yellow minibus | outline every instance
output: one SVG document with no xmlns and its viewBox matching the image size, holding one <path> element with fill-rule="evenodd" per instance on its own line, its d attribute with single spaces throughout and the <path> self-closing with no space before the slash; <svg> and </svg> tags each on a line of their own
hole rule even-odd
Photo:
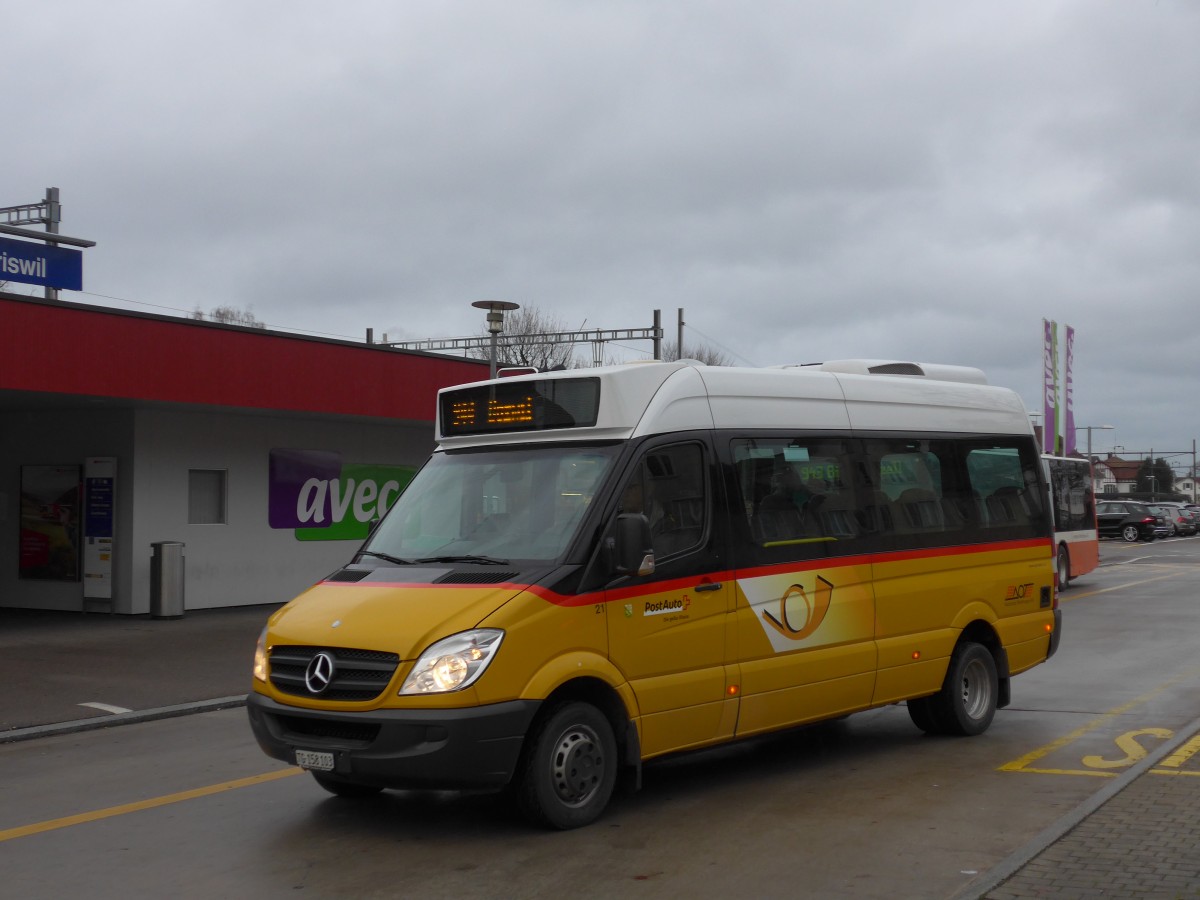
<svg viewBox="0 0 1200 900">
<path fill-rule="evenodd" d="M 759 370 L 659 362 L 526 375 L 441 389 L 438 398 L 435 451 L 349 563 L 270 616 L 257 647 L 248 712 L 256 738 L 267 754 L 305 768 L 328 792 L 352 798 L 388 789 L 510 789 L 516 804 L 537 824 L 563 829 L 587 825 L 603 813 L 619 776 L 638 784 L 647 760 L 901 702 L 926 733 L 981 734 L 1010 698 L 1011 678 L 1052 656 L 1060 635 L 1048 487 L 1028 415 L 1014 392 L 989 385 L 979 369 L 899 362 L 848 360 Z"/>
</svg>

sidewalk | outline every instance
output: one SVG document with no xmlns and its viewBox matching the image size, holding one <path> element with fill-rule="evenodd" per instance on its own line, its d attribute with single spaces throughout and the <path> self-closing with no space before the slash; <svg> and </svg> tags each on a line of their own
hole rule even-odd
<svg viewBox="0 0 1200 900">
<path fill-rule="evenodd" d="M 249 689 L 255 640 L 275 605 L 194 611 L 174 619 L 0 609 L 0 743 L 241 705 Z M 1015 900 L 1019 898 L 1189 898 L 1200 900 L 1200 777 L 1195 766 L 1172 769 L 1160 766 L 1200 732 L 1200 717 L 1152 753 L 954 896 L 954 900 Z"/>
<path fill-rule="evenodd" d="M 249 690 L 255 642 L 268 617 L 277 605 L 191 611 L 174 619 L 87 613 L 0 609 L 0 729 L 0 742 L 140 720 L 240 703 Z"/>
</svg>

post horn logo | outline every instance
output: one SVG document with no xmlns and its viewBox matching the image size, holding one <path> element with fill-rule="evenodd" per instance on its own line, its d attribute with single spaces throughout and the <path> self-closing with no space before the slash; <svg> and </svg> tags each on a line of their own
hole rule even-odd
<svg viewBox="0 0 1200 900">
<path fill-rule="evenodd" d="M 793 583 L 780 599 L 778 617 L 764 610 L 762 614 L 764 619 L 783 636 L 792 640 L 801 640 L 810 636 L 820 627 L 830 607 L 833 585 L 818 575 L 811 599 L 802 586 Z"/>
</svg>

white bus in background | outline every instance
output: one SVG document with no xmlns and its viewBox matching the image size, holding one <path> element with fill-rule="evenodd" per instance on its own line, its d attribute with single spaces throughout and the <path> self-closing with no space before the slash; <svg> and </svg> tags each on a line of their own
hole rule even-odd
<svg viewBox="0 0 1200 900">
<path fill-rule="evenodd" d="M 1047 466 L 1054 523 L 1057 581 L 1059 589 L 1065 589 L 1071 580 L 1094 570 L 1099 565 L 1099 546 L 1092 467 L 1089 460 L 1075 457 L 1043 456 Z"/>
</svg>

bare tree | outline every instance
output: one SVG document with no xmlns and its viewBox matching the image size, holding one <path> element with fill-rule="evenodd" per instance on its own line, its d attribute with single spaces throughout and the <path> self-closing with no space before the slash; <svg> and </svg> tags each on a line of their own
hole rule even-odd
<svg viewBox="0 0 1200 900">
<path fill-rule="evenodd" d="M 681 358 L 693 359 L 711 366 L 729 366 L 733 363 L 725 353 L 707 344 L 684 344 L 684 353 Z M 676 342 L 664 341 L 661 348 L 662 358 L 668 361 L 681 359 Z"/>
<path fill-rule="evenodd" d="M 195 320 L 209 320 L 214 322 L 264 329 L 266 328 L 266 323 L 257 319 L 252 312 L 252 307 L 245 310 L 241 310 L 231 306 L 217 306 L 205 314 L 198 305 L 191 314 L 191 318 Z"/>
<path fill-rule="evenodd" d="M 574 345 L 570 343 L 542 343 L 539 335 L 558 333 L 571 330 L 560 319 L 534 306 L 524 306 L 516 310 L 506 313 L 504 319 L 504 331 L 498 336 L 497 365 L 504 367 L 534 367 L 541 371 L 574 367 Z M 490 359 L 490 347 L 473 352 L 478 358 Z"/>
</svg>

